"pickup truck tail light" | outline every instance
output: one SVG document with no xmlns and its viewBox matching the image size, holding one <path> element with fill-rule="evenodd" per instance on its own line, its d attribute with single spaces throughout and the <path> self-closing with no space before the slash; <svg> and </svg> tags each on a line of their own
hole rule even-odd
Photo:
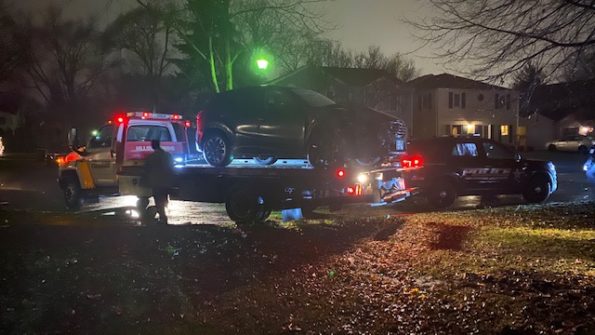
<svg viewBox="0 0 595 335">
<path fill-rule="evenodd" d="M 404 168 L 416 168 L 423 167 L 424 163 L 424 158 L 420 155 L 406 155 L 401 158 L 401 166 Z"/>
</svg>

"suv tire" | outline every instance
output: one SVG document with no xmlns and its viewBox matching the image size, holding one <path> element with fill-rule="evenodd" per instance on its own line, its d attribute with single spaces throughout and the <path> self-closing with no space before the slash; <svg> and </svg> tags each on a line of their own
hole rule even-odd
<svg viewBox="0 0 595 335">
<path fill-rule="evenodd" d="M 557 148 L 554 144 L 550 144 L 548 147 L 548 151 L 551 151 L 552 152 L 557 150 Z"/>
<path fill-rule="evenodd" d="M 432 186 L 428 192 L 427 199 L 431 206 L 436 209 L 442 209 L 450 207 L 453 204 L 457 197 L 457 193 L 455 185 L 451 182 L 445 181 L 447 182 L 437 182 Z"/>
<path fill-rule="evenodd" d="M 549 177 L 544 175 L 536 175 L 530 179 L 529 183 L 527 184 L 523 193 L 523 198 L 529 203 L 541 203 L 547 200 L 551 193 L 551 181 Z"/>
<path fill-rule="evenodd" d="M 204 141 L 203 148 L 203 154 L 206 161 L 211 165 L 217 167 L 224 167 L 230 164 L 232 160 L 231 153 L 232 150 L 230 142 L 224 134 L 218 131 L 214 131 L 206 134 Z"/>
<path fill-rule="evenodd" d="M 587 146 L 583 145 L 580 145 L 578 149 L 578 152 L 582 154 L 588 154 L 589 150 Z"/>
<path fill-rule="evenodd" d="M 252 159 L 259 165 L 267 166 L 269 165 L 273 165 L 277 160 L 277 158 L 273 156 L 265 157 L 267 156 L 256 156 Z"/>
</svg>

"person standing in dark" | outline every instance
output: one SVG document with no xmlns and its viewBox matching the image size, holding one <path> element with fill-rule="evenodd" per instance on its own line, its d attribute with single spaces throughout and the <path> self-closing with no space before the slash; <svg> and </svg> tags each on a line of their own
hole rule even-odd
<svg viewBox="0 0 595 335">
<path fill-rule="evenodd" d="M 151 146 L 154 151 L 146 158 L 145 165 L 145 176 L 147 185 L 152 189 L 152 191 L 160 223 L 167 224 L 167 217 L 165 212 L 165 208 L 167 205 L 170 192 L 173 183 L 174 167 L 174 162 L 171 155 L 160 147 L 160 140 L 156 139 L 151 141 Z"/>
</svg>

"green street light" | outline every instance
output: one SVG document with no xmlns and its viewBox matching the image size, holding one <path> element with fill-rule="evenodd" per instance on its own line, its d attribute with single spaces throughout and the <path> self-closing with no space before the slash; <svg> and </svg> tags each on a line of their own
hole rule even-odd
<svg viewBox="0 0 595 335">
<path fill-rule="evenodd" d="M 267 69 L 269 65 L 269 61 L 267 59 L 261 58 L 256 60 L 256 64 L 259 70 L 263 70 L 263 71 Z"/>
<path fill-rule="evenodd" d="M 250 61 L 250 67 L 255 74 L 262 78 L 265 78 L 275 65 L 275 61 L 272 55 L 262 48 L 256 48 L 252 53 Z"/>
</svg>

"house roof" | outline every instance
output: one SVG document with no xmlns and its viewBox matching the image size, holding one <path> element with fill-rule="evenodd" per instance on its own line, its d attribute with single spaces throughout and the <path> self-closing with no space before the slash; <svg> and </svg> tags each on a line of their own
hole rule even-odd
<svg viewBox="0 0 595 335">
<path fill-rule="evenodd" d="M 462 77 L 446 73 L 436 75 L 430 74 L 419 77 L 408 82 L 409 85 L 415 88 L 420 89 L 454 88 L 463 89 L 507 89 L 507 88 L 489 84 L 483 82 Z"/>
<path fill-rule="evenodd" d="M 595 119 L 595 97 L 595 79 L 589 80 L 558 83 L 538 86 L 532 94 L 529 106 L 529 110 L 533 112 L 537 112 L 553 120 L 560 120 L 572 114 L 576 115 L 577 119 L 584 120 L 591 120 Z"/>
<path fill-rule="evenodd" d="M 386 71 L 377 69 L 347 68 L 337 67 L 315 66 L 307 65 L 267 83 L 271 85 L 284 85 L 290 82 L 307 78 L 311 80 L 318 80 L 315 78 L 329 77 L 339 81 L 349 86 L 362 87 L 366 86 L 382 78 L 386 78 L 392 80 L 397 84 L 402 83 L 401 81 Z"/>
</svg>

